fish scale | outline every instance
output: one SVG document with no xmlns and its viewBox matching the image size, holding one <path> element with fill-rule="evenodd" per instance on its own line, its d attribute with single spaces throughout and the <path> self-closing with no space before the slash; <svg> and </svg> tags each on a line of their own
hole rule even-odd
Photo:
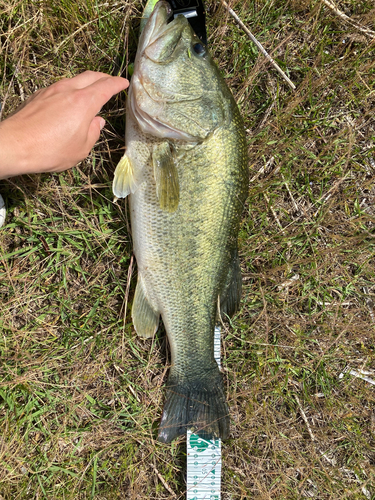
<svg viewBox="0 0 375 500">
<path fill-rule="evenodd" d="M 248 183 L 247 150 L 242 120 L 236 104 L 219 71 L 207 52 L 202 58 L 193 52 L 197 39 L 185 18 L 178 17 L 168 25 L 168 7 L 165 2 L 159 2 L 144 29 L 139 45 L 127 105 L 126 138 L 126 153 L 115 171 L 114 194 L 118 197 L 130 195 L 130 214 L 134 248 L 138 269 L 138 281 L 132 313 L 135 329 L 140 336 L 149 337 L 157 331 L 160 314 L 166 330 L 171 352 L 171 365 L 166 388 L 166 399 L 159 431 L 159 440 L 168 442 L 191 428 L 202 438 L 227 437 L 229 432 L 229 414 L 221 375 L 214 357 L 214 329 L 218 314 L 217 305 L 220 299 L 225 312 L 233 313 L 240 300 L 240 275 L 237 252 L 237 235 Z M 167 99 L 161 103 L 163 91 Z"/>
</svg>

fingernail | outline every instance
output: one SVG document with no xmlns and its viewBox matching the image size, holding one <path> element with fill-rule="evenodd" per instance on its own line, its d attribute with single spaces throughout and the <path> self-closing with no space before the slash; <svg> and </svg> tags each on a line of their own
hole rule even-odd
<svg viewBox="0 0 375 500">
<path fill-rule="evenodd" d="M 106 122 L 104 118 L 100 117 L 100 129 L 101 131 L 104 127 Z"/>
</svg>

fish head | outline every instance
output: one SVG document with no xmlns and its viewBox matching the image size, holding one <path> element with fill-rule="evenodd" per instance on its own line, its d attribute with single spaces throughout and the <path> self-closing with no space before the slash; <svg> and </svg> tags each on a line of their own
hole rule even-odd
<svg viewBox="0 0 375 500">
<path fill-rule="evenodd" d="M 149 18 L 140 38 L 129 97 L 130 101 L 130 108 L 142 131 L 153 136 L 195 143 L 202 141 L 216 129 L 226 122 L 229 113 L 228 90 L 219 72 L 206 47 L 195 34 L 186 18 L 182 14 L 171 20 L 172 12 L 168 2 L 160 0 Z"/>
</svg>

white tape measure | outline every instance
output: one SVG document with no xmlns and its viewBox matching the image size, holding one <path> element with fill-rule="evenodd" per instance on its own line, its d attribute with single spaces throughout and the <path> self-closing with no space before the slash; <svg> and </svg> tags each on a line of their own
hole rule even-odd
<svg viewBox="0 0 375 500">
<path fill-rule="evenodd" d="M 190 431 L 187 431 L 187 491 L 186 500 L 220 500 L 221 496 L 221 470 L 222 466 L 221 459 L 221 439 L 211 440 L 205 440 Z M 214 354 L 215 358 L 220 368 L 220 341 L 221 331 L 220 326 L 216 326 L 214 340 Z"/>
<path fill-rule="evenodd" d="M 6 216 L 6 210 L 4 201 L 1 195 L 0 196 L 0 227 L 4 224 Z"/>
</svg>

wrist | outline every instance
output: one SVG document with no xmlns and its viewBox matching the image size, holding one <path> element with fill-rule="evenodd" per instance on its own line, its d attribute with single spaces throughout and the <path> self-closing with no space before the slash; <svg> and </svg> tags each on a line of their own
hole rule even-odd
<svg viewBox="0 0 375 500">
<path fill-rule="evenodd" d="M 18 135 L 16 131 L 13 128 L 12 119 L 7 119 L 0 123 L 0 179 L 4 179 L 23 174 L 31 173 L 31 170 L 27 153 L 26 152 L 26 145 Z"/>
</svg>

